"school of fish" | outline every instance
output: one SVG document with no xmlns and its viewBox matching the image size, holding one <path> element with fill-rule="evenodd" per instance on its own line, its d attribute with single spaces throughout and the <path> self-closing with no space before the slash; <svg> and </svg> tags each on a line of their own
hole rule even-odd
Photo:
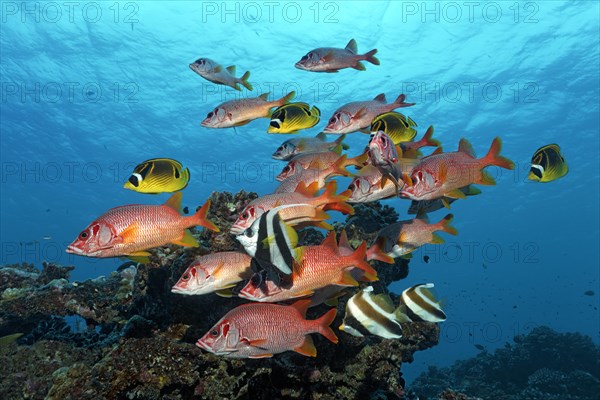
<svg viewBox="0 0 600 400">
<path fill-rule="evenodd" d="M 229 311 L 196 343 L 201 349 L 224 357 L 241 358 L 264 358 L 290 350 L 315 358 L 317 351 L 310 335 L 316 332 L 336 344 L 338 339 L 331 326 L 338 312 L 336 307 L 324 312 L 316 319 L 306 319 L 307 308 L 323 304 L 336 305 L 339 298 L 350 292 L 338 330 L 353 336 L 376 336 L 386 339 L 402 339 L 403 326 L 415 322 L 439 323 L 446 320 L 446 315 L 431 291 L 433 283 L 417 284 L 403 291 L 396 306 L 388 294 L 376 294 L 369 283 L 378 280 L 377 268 L 394 268 L 394 258 L 409 257 L 422 245 L 443 243 L 445 239 L 436 232 L 457 235 L 452 213 L 430 224 L 428 214 L 482 192 L 475 185 L 494 185 L 495 181 L 486 169 L 492 166 L 511 170 L 515 163 L 501 155 L 502 143 L 499 137 L 494 138 L 485 156 L 478 159 L 471 144 L 464 138 L 459 141 L 457 151 L 444 152 L 431 125 L 418 141 L 418 126 L 413 118 L 394 110 L 414 107 L 402 93 L 390 103 L 383 93 L 371 97 L 367 94 L 338 107 L 317 136 L 298 137 L 284 141 L 271 156 L 286 163 L 276 177 L 277 185 L 272 192 L 258 197 L 239 212 L 229 231 L 239 242 L 239 250 L 196 256 L 172 288 L 173 293 L 187 296 L 216 295 L 228 297 L 237 296 L 250 302 Z M 115 207 L 103 213 L 82 230 L 67 248 L 67 252 L 86 257 L 126 257 L 142 263 L 148 262 L 153 253 L 148 250 L 168 244 L 193 247 L 200 246 L 190 228 L 198 226 L 218 233 L 219 228 L 208 219 L 210 200 L 188 217 L 181 212 L 182 191 L 191 180 L 190 170 L 173 158 L 154 158 L 139 163 L 124 184 L 124 188 L 144 194 L 173 193 L 166 203 L 159 205 L 134 204 Z M 238 128 L 260 118 L 270 119 L 265 128 L 269 134 L 295 134 L 317 126 L 321 120 L 321 111 L 317 105 L 292 101 L 297 93 L 291 91 L 269 101 L 269 93 L 227 101 L 212 107 L 200 124 L 205 129 Z M 337 235 L 329 221 L 332 210 L 347 216 L 355 213 L 352 204 L 366 203 L 391 198 L 395 207 L 406 201 L 408 214 L 417 216 L 381 228 L 374 240 L 350 245 L 345 230 Z M 294 66 L 302 71 L 336 73 L 344 69 L 366 70 L 363 60 L 378 67 L 377 48 L 360 55 L 354 38 L 344 48 L 322 47 L 309 51 Z M 199 76 L 213 83 L 230 87 L 238 91 L 253 91 L 249 71 L 237 78 L 235 65 L 225 67 L 210 58 L 200 57 L 188 66 Z M 550 144 L 537 150 L 532 159 L 529 180 L 548 183 L 564 176 L 569 170 L 558 145 Z M 328 231 L 320 245 L 298 246 L 298 231 L 308 226 Z M 351 156 L 343 139 L 353 132 L 367 133 L 364 150 Z M 352 178 L 346 190 L 338 190 L 338 176 Z M 435 149 L 423 154 L 427 147 Z"/>
</svg>

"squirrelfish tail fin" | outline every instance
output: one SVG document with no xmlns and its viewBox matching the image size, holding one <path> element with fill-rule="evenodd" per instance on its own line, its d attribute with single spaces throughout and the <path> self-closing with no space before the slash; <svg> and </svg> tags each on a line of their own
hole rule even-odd
<svg viewBox="0 0 600 400">
<path fill-rule="evenodd" d="M 331 328 L 330 325 L 334 320 L 337 314 L 337 309 L 333 308 L 326 313 L 322 316 L 313 321 L 316 326 L 316 331 L 325 337 L 332 342 L 338 344 L 338 339 L 334 332 Z"/>
<path fill-rule="evenodd" d="M 246 71 L 242 77 L 240 79 L 240 83 L 247 89 L 251 91 L 253 90 L 253 86 L 251 84 L 248 80 L 250 76 L 250 71 Z"/>
<path fill-rule="evenodd" d="M 381 237 L 367 250 L 366 257 L 367 261 L 371 261 L 375 260 L 390 264 L 394 264 L 394 259 L 386 253 L 383 249 L 384 242 L 385 238 Z"/>
<path fill-rule="evenodd" d="M 379 59 L 375 57 L 375 53 L 376 54 L 378 50 L 376 49 L 374 49 L 364 54 L 365 60 L 375 65 L 380 65 L 380 63 Z"/>
<path fill-rule="evenodd" d="M 454 217 L 453 214 L 447 214 L 445 217 L 436 224 L 439 228 L 442 231 L 452 235 L 458 235 L 458 232 L 456 228 L 450 225 Z"/>
<path fill-rule="evenodd" d="M 207 214 L 211 204 L 210 198 L 191 218 L 193 218 L 193 225 L 197 225 L 202 226 L 212 231 L 216 232 L 220 231 L 218 227 L 213 223 L 207 219 Z"/>
<path fill-rule="evenodd" d="M 500 138 L 496 137 L 493 141 L 491 146 L 486 156 L 481 160 L 484 166 L 492 165 L 511 170 L 515 169 L 514 168 L 514 163 L 506 157 L 500 156 L 500 152 L 502 147 L 502 143 Z"/>
</svg>

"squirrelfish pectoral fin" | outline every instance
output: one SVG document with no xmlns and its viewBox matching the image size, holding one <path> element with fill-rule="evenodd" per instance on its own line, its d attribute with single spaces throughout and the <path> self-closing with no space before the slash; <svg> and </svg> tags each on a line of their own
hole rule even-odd
<svg viewBox="0 0 600 400">
<path fill-rule="evenodd" d="M 455 199 L 462 199 L 466 198 L 466 196 L 464 192 L 459 189 L 454 189 L 456 190 L 453 190 L 444 194 L 444 196 Z"/>
<path fill-rule="evenodd" d="M 228 289 L 223 289 L 215 291 L 215 294 L 221 297 L 229 298 L 234 297 L 234 296 L 233 292 L 231 288 L 226 288 Z"/>
<path fill-rule="evenodd" d="M 120 242 L 124 244 L 127 244 L 135 242 L 138 237 L 138 234 L 139 226 L 138 222 L 134 222 L 131 224 L 120 233 L 119 236 L 121 240 Z"/>
<path fill-rule="evenodd" d="M 181 239 L 172 241 L 172 243 L 187 247 L 199 247 L 199 243 L 192 235 L 191 233 L 187 228 L 182 238 Z"/>
<path fill-rule="evenodd" d="M 143 251 L 139 251 L 128 255 L 126 257 L 135 262 L 143 264 L 146 264 L 150 262 L 149 256 L 152 255 L 148 252 Z"/>
<path fill-rule="evenodd" d="M 450 209 L 450 204 L 447 199 L 443 198 L 441 198 L 441 201 L 444 207 L 448 209 Z"/>
<path fill-rule="evenodd" d="M 432 237 L 431 244 L 442 244 L 445 242 L 443 238 L 438 235 L 434 233 L 433 232 Z"/>
<path fill-rule="evenodd" d="M 311 357 L 316 357 L 317 353 L 317 351 L 315 347 L 312 339 L 311 336 L 307 335 L 304 340 L 304 342 L 298 347 L 293 350 L 303 355 Z"/>
<path fill-rule="evenodd" d="M 269 358 L 273 356 L 273 354 L 271 353 L 263 353 L 265 354 L 253 355 L 252 355 L 248 357 L 254 359 L 265 358 Z"/>
</svg>

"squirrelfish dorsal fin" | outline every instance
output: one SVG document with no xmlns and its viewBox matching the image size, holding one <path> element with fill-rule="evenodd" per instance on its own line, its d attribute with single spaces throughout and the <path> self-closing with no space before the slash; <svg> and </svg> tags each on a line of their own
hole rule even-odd
<svg viewBox="0 0 600 400">
<path fill-rule="evenodd" d="M 346 46 L 345 49 L 349 51 L 354 54 L 357 54 L 357 44 L 355 40 L 356 39 L 351 39 Z"/>
<path fill-rule="evenodd" d="M 312 301 L 311 299 L 303 299 L 297 301 L 290 306 L 294 307 L 305 319 L 306 315 L 306 312 L 310 305 L 311 305 Z"/>
<path fill-rule="evenodd" d="M 260 98 L 263 100 L 268 101 L 269 92 L 265 93 L 264 93 L 258 96 Z"/>
<path fill-rule="evenodd" d="M 324 246 L 329 247 L 334 250 L 337 251 L 338 249 L 336 239 L 336 235 L 335 231 L 330 231 L 324 240 L 321 245 Z"/>
<path fill-rule="evenodd" d="M 387 101 L 386 97 L 384 93 L 380 93 L 373 99 L 376 101 L 382 102 L 383 103 L 387 103 Z"/>
<path fill-rule="evenodd" d="M 458 151 L 461 152 L 465 153 L 474 158 L 476 158 L 476 155 L 474 150 L 471 144 L 467 139 L 463 138 L 459 141 Z"/>
<path fill-rule="evenodd" d="M 180 213 L 181 213 L 181 208 L 182 192 L 175 192 L 164 204 L 164 205 L 173 209 Z"/>
<path fill-rule="evenodd" d="M 235 65 L 231 65 L 231 66 L 226 67 L 226 69 L 231 75 L 235 75 L 236 71 L 236 67 Z"/>
</svg>

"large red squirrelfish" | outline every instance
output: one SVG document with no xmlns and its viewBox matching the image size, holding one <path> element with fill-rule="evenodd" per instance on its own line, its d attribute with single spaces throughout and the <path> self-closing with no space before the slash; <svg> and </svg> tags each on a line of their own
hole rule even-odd
<svg viewBox="0 0 600 400">
<path fill-rule="evenodd" d="M 337 109 L 332 116 L 324 130 L 325 133 L 340 134 L 348 133 L 368 128 L 375 117 L 379 115 L 393 110 L 398 108 L 411 106 L 415 103 L 404 103 L 406 96 L 403 94 L 399 95 L 397 99 L 392 103 L 387 104 L 385 94 L 381 93 L 372 100 L 368 101 L 361 101 L 348 103 Z"/>
<path fill-rule="evenodd" d="M 322 244 L 317 246 L 304 246 L 302 258 L 292 273 L 291 278 L 291 285 L 284 287 L 277 286 L 273 281 L 258 281 L 253 279 L 240 291 L 239 296 L 250 300 L 262 302 L 276 302 L 313 295 L 315 291 L 330 285 L 345 286 L 357 286 L 358 283 L 351 272 L 355 267 L 363 271 L 363 281 L 373 281 L 377 279 L 377 272 L 365 261 L 366 253 L 366 243 L 364 242 L 351 255 L 343 255 L 338 248 L 334 232 L 330 232 Z"/>
<path fill-rule="evenodd" d="M 514 169 L 514 163 L 505 157 L 500 156 L 501 142 L 500 138 L 495 138 L 486 156 L 478 160 L 470 143 L 465 139 L 461 139 L 457 152 L 441 153 L 435 153 L 422 159 L 414 168 L 409 177 L 405 177 L 405 186 L 400 194 L 413 200 L 429 200 L 443 197 L 456 198 L 463 198 L 467 196 L 459 189 L 470 184 L 494 185 L 496 181 L 482 169 L 488 166 L 497 166 L 507 169 Z"/>
<path fill-rule="evenodd" d="M 309 333 L 319 333 L 334 343 L 338 343 L 338 338 L 329 326 L 335 318 L 337 310 L 333 308 L 316 320 L 307 320 L 305 316 L 311 300 L 300 300 L 289 306 L 272 304 L 245 304 L 238 307 L 229 312 L 220 320 L 201 338 L 196 343 L 198 347 L 217 355 L 232 358 L 260 358 L 271 357 L 276 354 L 292 350 L 307 356 L 315 357 L 317 352 Z"/>
<path fill-rule="evenodd" d="M 233 251 L 226 251 L 209 254 L 196 258 L 188 267 L 175 285 L 171 288 L 171 292 L 186 295 L 200 295 L 215 292 L 220 295 L 230 296 L 227 290 L 244 280 L 250 279 L 253 273 L 251 269 L 251 257 L 245 253 Z"/>
<path fill-rule="evenodd" d="M 289 193 L 271 194 L 260 197 L 252 201 L 240 212 L 239 216 L 232 226 L 230 232 L 235 235 L 241 234 L 248 228 L 266 211 L 273 208 L 286 205 L 298 205 L 284 208 L 279 212 L 280 217 L 287 223 L 292 226 L 311 224 L 327 229 L 331 229 L 330 225 L 323 222 L 330 217 L 325 211 L 334 210 L 347 214 L 353 214 L 354 209 L 345 202 L 350 194 L 347 190 L 336 195 L 337 185 L 335 181 L 331 181 L 327 185 L 323 194 L 316 196 L 318 189 L 318 183 L 307 187 L 303 183 L 297 187 L 295 192 Z"/>
<path fill-rule="evenodd" d="M 293 91 L 277 101 L 268 101 L 269 92 L 254 98 L 248 98 L 232 100 L 223 103 L 207 114 L 207 117 L 202 121 L 201 125 L 209 128 L 226 128 L 244 125 L 257 118 L 266 118 L 270 116 L 270 112 L 272 108 L 281 106 L 288 103 L 295 96 L 295 92 Z"/>
<path fill-rule="evenodd" d="M 171 243 L 187 246 L 198 247 L 198 243 L 187 228 L 199 225 L 214 231 L 219 230 L 214 224 L 206 219 L 206 215 L 210 206 L 210 200 L 192 216 L 184 216 L 180 215 L 182 193 L 178 192 L 171 196 L 169 200 L 163 205 L 130 205 L 118 207 L 111 209 L 99 217 L 80 233 L 78 237 L 67 248 L 66 252 L 91 257 L 116 257 L 120 256 L 139 257 L 146 257 L 150 255 L 145 250 Z"/>
</svg>

